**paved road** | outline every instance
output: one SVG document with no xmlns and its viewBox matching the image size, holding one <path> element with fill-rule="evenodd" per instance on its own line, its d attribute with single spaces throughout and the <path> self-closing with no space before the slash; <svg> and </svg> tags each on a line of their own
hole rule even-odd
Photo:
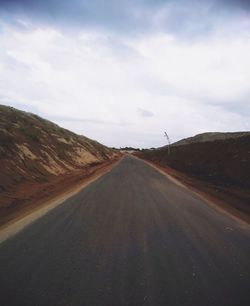
<svg viewBox="0 0 250 306">
<path fill-rule="evenodd" d="M 195 306 L 216 305 L 221 306 L 238 305 L 250 305 L 250 237 L 249 230 L 240 226 L 236 221 L 216 211 L 190 192 L 174 184 L 157 171 L 143 162 L 131 157 L 125 157 L 113 170 L 55 209 L 0 246 L 0 304 L 4 306 L 15 305 L 55 305 L 115 306 L 126 305 L 138 306 L 143 305 L 190 305 Z"/>
</svg>

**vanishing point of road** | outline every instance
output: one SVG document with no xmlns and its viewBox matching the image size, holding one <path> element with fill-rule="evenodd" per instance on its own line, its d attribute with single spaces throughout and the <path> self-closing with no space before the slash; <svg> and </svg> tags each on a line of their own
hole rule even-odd
<svg viewBox="0 0 250 306">
<path fill-rule="evenodd" d="M 80 192 L 57 207 L 0 245 L 0 304 L 4 306 L 20 305 L 29 306 L 42 305 L 61 306 L 65 305 L 102 306 L 178 305 L 203 306 L 209 305 L 222 306 L 250 306 L 250 231 L 248 225 L 243 225 L 235 219 L 217 210 L 193 193 L 169 180 L 167 177 L 137 158 L 125 156 L 112 170 L 89 185 Z"/>
</svg>

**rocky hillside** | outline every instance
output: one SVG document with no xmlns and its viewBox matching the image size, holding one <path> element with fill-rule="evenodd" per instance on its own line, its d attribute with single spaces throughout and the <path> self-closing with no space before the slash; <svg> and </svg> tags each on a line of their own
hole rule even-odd
<svg viewBox="0 0 250 306">
<path fill-rule="evenodd" d="M 60 175 L 86 165 L 103 161 L 108 159 L 113 156 L 113 151 L 93 140 L 75 134 L 33 114 L 24 112 L 7 106 L 0 106 L 0 163 L 1 171 L 0 190 L 3 190 L 13 184 L 13 180 L 17 183 L 25 178 L 30 179 L 31 175 L 33 179 L 42 180 L 51 175 Z"/>
<path fill-rule="evenodd" d="M 68 175 L 72 175 L 77 171 L 83 171 L 88 168 L 113 158 L 115 154 L 114 151 L 86 137 L 77 135 L 70 131 L 62 128 L 55 124 L 36 115 L 15 109 L 11 107 L 0 105 L 0 190 L 1 194 L 0 203 L 0 207 L 8 207 L 14 203 L 19 205 L 21 201 L 20 192 L 23 192 L 25 184 L 27 190 L 31 193 L 30 189 L 37 189 L 38 185 L 45 184 L 56 178 Z M 24 198 L 28 195 L 25 193 Z"/>
</svg>

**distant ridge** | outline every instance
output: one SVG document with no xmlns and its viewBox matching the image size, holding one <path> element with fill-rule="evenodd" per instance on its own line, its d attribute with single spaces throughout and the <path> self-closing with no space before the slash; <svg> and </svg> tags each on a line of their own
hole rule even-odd
<svg viewBox="0 0 250 306">
<path fill-rule="evenodd" d="M 250 135 L 250 132 L 207 132 L 205 133 L 197 134 L 197 135 L 183 139 L 172 144 L 172 146 L 183 145 L 185 145 L 193 143 L 204 142 L 208 142 L 220 140 L 234 139 Z"/>
</svg>

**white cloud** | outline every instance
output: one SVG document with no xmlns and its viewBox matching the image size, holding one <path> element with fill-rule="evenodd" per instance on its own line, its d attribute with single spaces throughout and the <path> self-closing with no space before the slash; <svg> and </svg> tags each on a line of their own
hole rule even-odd
<svg viewBox="0 0 250 306">
<path fill-rule="evenodd" d="M 26 109 L 35 109 L 44 116 L 55 120 L 63 126 L 112 146 L 122 146 L 129 145 L 147 147 L 164 145 L 163 131 L 167 129 L 172 141 L 204 131 L 228 131 L 249 129 L 248 122 L 250 118 L 250 113 L 240 112 L 242 108 L 249 110 L 249 92 L 250 70 L 250 37 L 244 21 L 244 30 L 235 33 L 228 28 L 224 31 L 220 29 L 209 36 L 193 41 L 181 41 L 174 36 L 164 33 L 155 33 L 133 37 L 118 37 L 104 32 L 84 31 L 75 34 L 63 33 L 48 27 L 19 30 L 6 24 L 0 35 L 0 94 L 3 103 L 10 104 L 16 107 L 26 105 Z M 146 112 L 154 116 L 145 116 Z"/>
</svg>

